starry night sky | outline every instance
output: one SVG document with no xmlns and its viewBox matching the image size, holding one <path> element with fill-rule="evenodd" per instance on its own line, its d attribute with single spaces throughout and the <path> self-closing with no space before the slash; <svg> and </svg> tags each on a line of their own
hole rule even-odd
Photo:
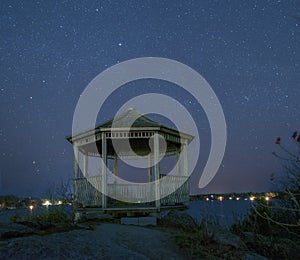
<svg viewBox="0 0 300 260">
<path fill-rule="evenodd" d="M 0 194 L 7 194 L 44 196 L 49 188 L 59 182 L 69 180 L 73 175 L 73 148 L 64 138 L 72 132 L 73 113 L 80 95 L 89 82 L 102 71 L 115 64 L 133 58 L 150 56 L 170 58 L 186 64 L 196 70 L 209 82 L 222 104 L 227 122 L 228 136 L 226 154 L 218 174 L 206 188 L 199 190 L 197 186 L 200 175 L 208 155 L 210 135 L 209 124 L 201 107 L 189 94 L 173 91 L 172 85 L 158 80 L 146 80 L 133 82 L 122 87 L 106 102 L 99 114 L 99 123 L 108 120 L 130 98 L 150 90 L 172 96 L 187 107 L 197 124 L 202 144 L 200 158 L 192 177 L 192 193 L 255 191 L 267 190 L 271 188 L 269 180 L 271 173 L 280 171 L 280 165 L 271 153 L 276 149 L 274 141 L 277 136 L 289 137 L 293 131 L 299 130 L 300 64 L 300 18 L 300 1 L 99 1 L 12 1 L 0 0 L 0 7 Z"/>
</svg>

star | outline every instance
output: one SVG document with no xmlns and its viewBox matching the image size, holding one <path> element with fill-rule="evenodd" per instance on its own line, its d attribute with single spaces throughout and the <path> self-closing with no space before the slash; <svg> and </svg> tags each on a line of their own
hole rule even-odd
<svg viewBox="0 0 300 260">
<path fill-rule="evenodd" d="M 250 3 L 246 1 L 236 1 L 229 7 L 225 2 L 215 5 L 214 1 L 180 1 L 180 5 L 162 3 L 160 7 L 151 4 L 146 1 L 141 5 L 131 1 L 127 4 L 104 2 L 86 6 L 75 0 L 59 4 L 59 12 L 41 1 L 17 5 L 9 3 L 2 6 L 0 20 L 3 33 L 0 40 L 1 64 L 0 91 L 0 109 L 2 113 L 0 135 L 0 166 L 9 173 L 9 179 L 18 181 L 18 189 L 9 186 L 9 192 L 25 193 L 32 190 L 24 185 L 25 173 L 21 178 L 17 178 L 19 170 L 24 162 L 24 154 L 29 158 L 25 163 L 29 164 L 28 173 L 37 168 L 43 173 L 50 173 L 54 166 L 61 169 L 48 177 L 48 183 L 54 183 L 72 172 L 72 149 L 64 139 L 72 127 L 72 119 L 77 101 L 87 85 L 100 73 L 111 66 L 129 59 L 150 56 L 169 58 L 187 65 L 200 74 L 211 86 L 223 108 L 228 130 L 228 140 L 224 162 L 227 166 L 221 169 L 215 183 L 208 187 L 212 191 L 216 191 L 226 175 L 234 181 L 225 182 L 224 188 L 228 191 L 235 191 L 241 187 L 258 189 L 265 179 L 260 177 L 260 173 L 268 174 L 274 170 L 274 162 L 270 161 L 263 164 L 254 158 L 267 158 L 273 149 L 273 143 L 268 139 L 297 129 L 291 129 L 299 120 L 298 108 L 300 73 L 299 75 L 300 21 L 288 15 L 296 6 L 293 0 L 288 4 L 269 1 Z M 115 110 L 137 95 L 157 92 L 179 101 L 179 106 L 188 110 L 199 128 L 199 135 L 203 142 L 203 151 L 209 151 L 209 136 L 202 137 L 201 133 L 208 134 L 210 127 L 201 104 L 187 93 L 172 87 L 173 83 L 165 83 L 151 78 L 124 85 L 109 98 L 99 113 L 98 124 L 113 117 Z M 11 148 L 17 146 L 19 151 L 11 155 L 15 164 L 8 160 Z M 241 174 L 251 177 L 252 184 L 237 176 Z M 197 163 L 193 183 L 197 183 L 196 178 L 200 169 Z M 192 193 L 198 193 L 197 185 L 191 186 Z M 35 147 L 42 147 L 37 159 Z M 261 141 L 257 147 L 255 136 L 259 136 Z M 240 160 L 239 155 L 246 154 L 244 162 Z M 241 144 L 238 138 L 247 136 Z M 32 184 L 37 187 L 37 180 L 33 179 Z M 192 83 L 182 75 L 182 80 Z M 202 86 L 194 87 L 201 92 Z M 32 145 L 33 149 L 28 150 L 28 144 Z M 47 180 L 42 188 L 47 189 Z M 121 17 L 116 22 L 114 17 Z M 268 15 L 263 14 L 268 10 Z"/>
<path fill-rule="evenodd" d="M 244 98 L 246 101 L 249 101 L 249 97 L 245 95 Z"/>
</svg>

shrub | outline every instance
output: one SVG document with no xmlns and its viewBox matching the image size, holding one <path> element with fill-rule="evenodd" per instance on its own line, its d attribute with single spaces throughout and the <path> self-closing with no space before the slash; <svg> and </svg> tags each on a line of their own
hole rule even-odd
<svg viewBox="0 0 300 260">
<path fill-rule="evenodd" d="M 284 163 L 285 174 L 283 179 L 273 178 L 274 182 L 280 186 L 280 197 L 273 199 L 269 202 L 259 201 L 250 209 L 246 217 L 243 221 L 238 221 L 231 227 L 231 231 L 241 236 L 243 236 L 248 247 L 265 256 L 273 258 L 300 258 L 300 252 L 300 170 L 300 137 L 296 131 L 292 136 L 292 140 L 297 148 L 290 151 L 281 144 L 281 139 L 277 138 L 276 143 L 280 148 L 284 155 L 280 155 L 273 153 L 276 157 L 281 159 Z"/>
<path fill-rule="evenodd" d="M 41 212 L 37 214 L 30 214 L 24 215 L 16 214 L 12 215 L 9 219 L 11 223 L 15 223 L 20 222 L 29 221 L 33 222 L 34 221 L 51 223 L 52 224 L 66 223 L 69 221 L 62 207 L 58 206 L 60 207 L 50 208 L 49 209 L 45 208 L 41 209 Z"/>
</svg>

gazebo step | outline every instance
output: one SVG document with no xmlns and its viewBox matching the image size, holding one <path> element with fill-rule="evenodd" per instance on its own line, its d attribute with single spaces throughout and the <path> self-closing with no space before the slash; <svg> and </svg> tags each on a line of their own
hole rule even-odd
<svg viewBox="0 0 300 260">
<path fill-rule="evenodd" d="M 151 225 L 152 226 L 156 226 L 157 224 L 157 218 L 152 216 L 150 217 L 125 217 L 121 218 L 121 224 L 126 225 L 134 225 L 143 226 L 147 226 Z"/>
</svg>

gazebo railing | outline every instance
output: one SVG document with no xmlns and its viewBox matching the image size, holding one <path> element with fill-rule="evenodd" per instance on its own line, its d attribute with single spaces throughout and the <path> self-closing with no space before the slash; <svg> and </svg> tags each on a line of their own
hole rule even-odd
<svg viewBox="0 0 300 260">
<path fill-rule="evenodd" d="M 108 196 L 113 198 L 117 197 L 125 201 L 129 200 L 139 204 L 142 201 L 150 201 L 154 193 L 155 195 L 155 184 L 153 183 L 150 185 L 138 183 L 123 184 L 115 183 L 107 183 L 107 192 Z M 101 202 L 102 194 L 99 189 L 101 186 L 101 176 L 92 176 L 94 177 L 79 178 L 75 180 L 75 197 L 77 202 L 80 206 L 87 207 L 101 207 Z M 161 199 L 161 206 L 169 206 L 188 203 L 189 199 L 189 186 L 188 177 L 184 176 L 177 176 L 169 175 L 165 180 L 163 185 L 160 186 L 160 195 L 167 192 L 171 194 Z M 178 189 L 171 193 L 170 192 L 175 189 L 178 182 L 183 183 Z M 110 207 L 109 203 L 106 207 Z"/>
<path fill-rule="evenodd" d="M 189 201 L 189 184 L 188 177 L 184 176 L 179 176 L 169 175 L 167 176 L 165 184 L 160 186 L 161 194 L 164 192 L 165 193 L 170 193 L 169 195 L 161 199 L 161 206 L 168 205 L 187 204 Z M 177 190 L 176 188 L 179 182 L 184 184 L 182 184 Z M 175 190 L 174 193 L 170 191 Z"/>
<path fill-rule="evenodd" d="M 107 189 L 108 187 L 108 195 L 115 198 L 116 197 L 121 199 L 119 200 L 124 200 L 124 201 L 128 200 L 133 201 L 136 203 L 140 203 L 142 201 L 150 201 L 151 197 L 151 192 L 153 192 L 153 185 L 148 185 L 141 183 L 137 184 L 133 183 L 127 184 L 122 184 L 114 183 L 112 184 L 108 184 Z"/>
<path fill-rule="evenodd" d="M 100 207 L 102 204 L 102 193 L 98 190 L 100 190 L 101 180 L 101 176 L 91 176 L 93 177 L 75 179 L 75 199 L 77 204 L 84 207 L 89 206 L 96 207 Z"/>
</svg>

